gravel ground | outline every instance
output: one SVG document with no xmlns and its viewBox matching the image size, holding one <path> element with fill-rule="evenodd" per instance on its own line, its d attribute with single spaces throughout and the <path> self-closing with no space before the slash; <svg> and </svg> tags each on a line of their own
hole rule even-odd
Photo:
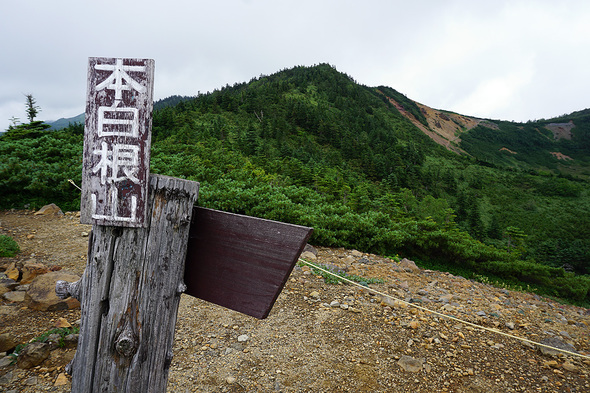
<svg viewBox="0 0 590 393">
<path fill-rule="evenodd" d="M 551 337 L 572 345 L 585 357 L 544 354 L 533 345 L 414 308 L 405 303 L 382 297 L 357 286 L 327 284 L 306 265 L 296 267 L 268 318 L 259 320 L 183 295 L 180 304 L 168 392 L 557 392 L 590 392 L 590 318 L 588 310 L 556 302 L 536 295 L 498 288 L 441 272 L 425 270 L 411 271 L 388 259 L 352 250 L 318 248 L 316 263 L 328 264 L 358 276 L 383 279 L 383 283 L 369 285 L 374 289 L 406 301 L 483 326 L 537 342 Z M 31 211 L 0 212 L 0 233 L 14 236 L 23 251 L 14 259 L 0 257 L 0 267 L 11 261 L 26 261 L 31 259 L 81 274 L 85 263 L 89 227 L 78 223 L 75 213 L 58 216 L 34 216 Z M 56 350 L 44 364 L 32 370 L 21 370 L 12 366 L 0 368 L 0 391 L 29 392 L 50 391 L 69 392 L 69 384 L 54 386 L 74 350 Z M 79 310 L 41 313 L 1 300 L 0 333 L 8 332 L 22 344 L 52 328 L 58 318 L 65 318 L 73 324 L 80 318 Z"/>
</svg>

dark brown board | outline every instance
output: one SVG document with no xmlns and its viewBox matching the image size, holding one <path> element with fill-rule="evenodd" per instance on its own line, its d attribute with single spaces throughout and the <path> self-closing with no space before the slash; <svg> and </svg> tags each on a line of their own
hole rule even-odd
<svg viewBox="0 0 590 393">
<path fill-rule="evenodd" d="M 105 58 L 89 57 L 82 177 L 81 214 L 81 223 L 108 226 L 135 227 L 146 227 L 148 196 L 154 76 L 155 61 L 151 59 Z"/>
<path fill-rule="evenodd" d="M 190 231 L 185 269 L 186 293 L 209 302 L 261 319 L 266 318 L 290 274 L 313 230 L 306 227 L 203 208 L 195 207 Z"/>
</svg>

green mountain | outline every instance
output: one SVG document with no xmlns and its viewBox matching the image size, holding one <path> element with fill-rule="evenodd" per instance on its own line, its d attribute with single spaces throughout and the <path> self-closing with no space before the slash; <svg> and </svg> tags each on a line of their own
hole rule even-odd
<svg viewBox="0 0 590 393">
<path fill-rule="evenodd" d="M 50 125 L 51 126 L 50 130 L 57 130 L 62 129 L 74 124 L 84 124 L 85 118 L 85 114 L 83 113 L 71 118 L 61 118 L 55 121 L 44 122 Z"/>
<path fill-rule="evenodd" d="M 398 258 L 406 255 L 426 267 L 444 269 L 475 279 L 483 279 L 531 289 L 584 304 L 590 303 L 590 192 L 588 180 L 588 111 L 524 124 L 474 118 L 427 107 L 386 86 L 366 87 L 328 64 L 311 67 L 296 67 L 194 97 L 171 97 L 154 109 L 151 172 L 199 181 L 201 186 L 198 202 L 201 206 L 315 227 L 312 244 L 358 249 Z M 74 126 L 31 138 L 0 140 L 0 208 L 36 206 L 55 201 L 63 208 L 77 208 L 80 195 L 67 181 L 80 182 L 82 126 Z"/>
<path fill-rule="evenodd" d="M 49 121 L 44 123 L 51 125 L 50 130 L 59 130 L 67 127 L 71 125 L 80 124 L 84 124 L 85 120 L 85 112 L 78 115 L 70 118 L 61 118 L 55 121 Z M 187 100 L 193 98 L 190 97 L 174 95 L 161 100 L 155 101 L 153 108 L 155 110 L 170 106 L 174 106 L 182 101 Z"/>
</svg>

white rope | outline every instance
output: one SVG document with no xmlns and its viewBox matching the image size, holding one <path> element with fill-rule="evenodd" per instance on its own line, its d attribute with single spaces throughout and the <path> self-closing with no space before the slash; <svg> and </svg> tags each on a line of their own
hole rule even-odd
<svg viewBox="0 0 590 393">
<path fill-rule="evenodd" d="M 78 189 L 81 191 L 83 190 L 77 185 L 75 183 L 72 179 L 68 179 L 68 181 Z"/>
<path fill-rule="evenodd" d="M 364 286 L 356 282 L 336 274 L 304 260 L 299 257 L 299 261 L 309 266 L 332 276 L 338 279 L 359 287 L 365 290 L 372 292 L 381 296 L 389 298 L 402 303 L 408 306 L 416 308 L 425 312 L 437 315 L 441 317 L 450 319 L 469 326 L 482 330 L 487 331 L 501 335 L 534 345 L 565 353 L 566 354 L 587 359 L 590 359 L 590 356 L 577 353 L 562 349 L 557 348 L 503 332 L 499 330 L 483 326 L 463 320 L 453 316 L 444 314 L 418 305 L 414 303 L 407 302 L 369 287 Z"/>
</svg>

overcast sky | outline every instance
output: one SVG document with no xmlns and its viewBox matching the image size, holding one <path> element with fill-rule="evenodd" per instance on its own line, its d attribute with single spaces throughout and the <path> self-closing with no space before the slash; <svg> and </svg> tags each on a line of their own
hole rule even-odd
<svg viewBox="0 0 590 393">
<path fill-rule="evenodd" d="M 483 118 L 523 121 L 552 117 L 590 107 L 590 1 L 520 0 L 413 0 L 331 0 L 215 0 L 143 0 L 139 1 L 119 0 L 1 0 L 0 8 L 0 130 L 6 129 L 13 115 L 26 123 L 25 94 L 32 94 L 41 108 L 37 121 L 76 116 L 84 111 L 88 57 L 134 57 L 156 59 L 154 100 L 174 95 L 194 95 L 295 66 L 328 63 L 367 86 L 387 85 L 426 105 Z"/>
</svg>

